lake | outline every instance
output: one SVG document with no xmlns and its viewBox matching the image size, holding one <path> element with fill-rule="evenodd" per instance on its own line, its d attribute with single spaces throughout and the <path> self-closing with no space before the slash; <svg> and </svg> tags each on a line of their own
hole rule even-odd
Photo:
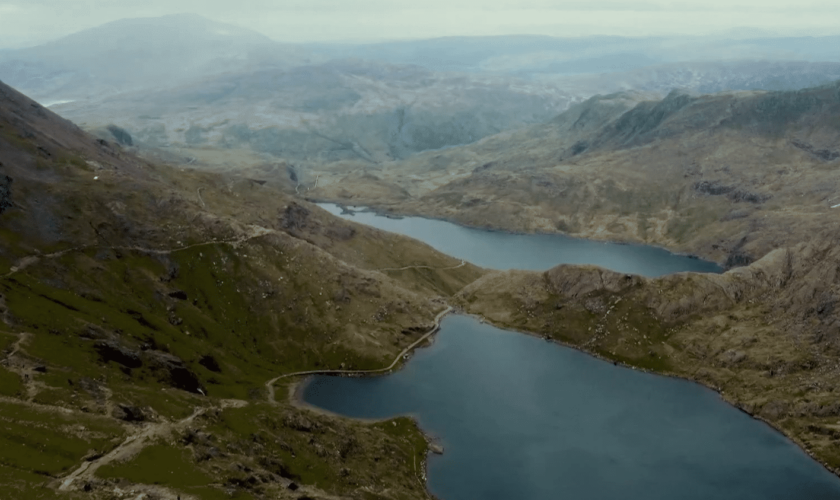
<svg viewBox="0 0 840 500">
<path fill-rule="evenodd" d="M 378 419 L 408 414 L 416 417 L 424 430 L 440 438 L 447 452 L 442 456 L 431 456 L 428 467 L 428 486 L 442 500 L 507 500 L 511 499 L 750 500 L 840 499 L 840 481 L 777 431 L 724 403 L 716 393 L 694 383 L 630 370 L 531 336 L 504 331 L 462 315 L 445 318 L 431 348 L 419 349 L 400 372 L 376 378 L 313 377 L 302 387 L 300 395 L 306 403 L 349 417 Z M 661 248 L 590 241 L 556 235 L 515 234 L 467 228 L 443 221 L 411 217 L 396 219 L 361 210 L 350 215 L 334 204 L 319 205 L 342 217 L 421 240 L 445 253 L 487 268 L 542 270 L 561 264 L 593 264 L 620 272 L 654 276 L 686 271 L 722 272 L 718 264 L 671 253 Z"/>
<path fill-rule="evenodd" d="M 723 272 L 722 268 L 716 263 L 683 255 L 678 255 L 662 248 L 643 245 L 602 242 L 551 234 L 518 234 L 464 227 L 449 222 L 418 217 L 390 218 L 367 211 L 345 212 L 335 204 L 321 203 L 320 207 L 340 217 L 384 230 L 405 235 L 419 240 L 446 254 L 489 269 L 499 269 L 546 270 L 560 264 L 591 264 L 623 273 L 630 273 L 653 277 L 685 271 L 716 273 Z"/>
<path fill-rule="evenodd" d="M 558 499 L 589 500 L 619 499 L 630 500 L 784 500 L 840 498 L 840 481 L 778 432 L 721 401 L 717 394 L 697 384 L 619 367 L 568 348 L 530 336 L 501 330 L 466 316 L 446 317 L 432 347 L 419 350 L 400 372 L 376 378 L 313 377 L 303 386 L 301 395 L 307 403 L 345 416 L 376 419 L 408 414 L 415 416 L 425 431 L 439 437 L 446 450 L 443 456 L 431 456 L 428 466 L 428 489 L 442 500 L 554 500 Z"/>
</svg>

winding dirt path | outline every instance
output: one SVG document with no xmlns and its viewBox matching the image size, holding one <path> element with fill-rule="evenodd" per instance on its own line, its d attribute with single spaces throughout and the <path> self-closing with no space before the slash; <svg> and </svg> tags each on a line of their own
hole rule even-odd
<svg viewBox="0 0 840 500">
<path fill-rule="evenodd" d="M 419 269 L 442 270 L 449 270 L 456 269 L 462 267 L 466 265 L 466 261 L 462 260 L 459 265 L 441 268 L 436 268 L 428 266 L 420 265 L 411 266 L 407 266 L 400 268 L 387 268 L 377 269 L 374 271 L 401 271 L 411 269 Z"/>
<path fill-rule="evenodd" d="M 205 411 L 205 408 L 197 408 L 190 416 L 177 422 L 168 422 L 148 424 L 136 433 L 131 435 L 122 443 L 108 453 L 97 459 L 85 462 L 77 469 L 64 478 L 58 488 L 59 491 L 66 491 L 72 489 L 73 483 L 77 480 L 86 480 L 91 479 L 97 469 L 112 462 L 125 460 L 136 455 L 153 439 L 183 427 L 190 423 Z"/>
<path fill-rule="evenodd" d="M 43 260 L 59 258 L 69 253 L 95 249 L 113 250 L 134 251 L 156 255 L 165 255 L 194 248 L 216 244 L 221 244 L 238 245 L 253 239 L 275 232 L 274 230 L 259 226 L 254 225 L 248 227 L 249 233 L 240 237 L 226 240 L 211 240 L 184 246 L 167 249 L 161 249 L 147 248 L 135 246 L 109 246 L 95 245 L 79 246 L 48 254 L 23 257 L 12 266 L 9 272 L 0 276 L 0 278 L 8 278 Z"/>
<path fill-rule="evenodd" d="M 199 201 L 204 209 L 206 210 L 206 205 L 201 195 L 201 190 L 204 188 L 200 187 L 198 188 L 197 189 L 197 196 Z"/>
<path fill-rule="evenodd" d="M 27 359 L 21 345 L 30 338 L 33 334 L 26 332 L 17 333 L 18 339 L 11 346 L 10 352 L 0 361 L 0 365 L 4 366 L 9 371 L 18 375 L 20 378 L 24 391 L 21 402 L 32 403 L 37 395 L 46 385 L 35 380 L 35 369 L 36 365 L 31 359 Z M 23 353 L 23 357 L 17 355 Z"/>
<path fill-rule="evenodd" d="M 6 357 L 5 359 L 8 360 L 15 356 L 21 350 L 21 346 L 32 334 L 25 332 L 20 332 L 22 333 L 15 334 L 20 338 L 12 344 L 12 349 Z"/>
<path fill-rule="evenodd" d="M 297 372 L 281 375 L 270 380 L 265 383 L 268 394 L 268 401 L 275 404 L 275 393 L 274 384 L 279 380 L 292 377 L 323 374 L 340 375 L 360 375 L 382 373 L 390 372 L 404 356 L 417 346 L 439 330 L 442 318 L 454 309 L 450 306 L 449 306 L 435 317 L 433 326 L 430 330 L 417 340 L 400 352 L 389 366 L 381 369 L 363 370 L 313 370 Z"/>
</svg>

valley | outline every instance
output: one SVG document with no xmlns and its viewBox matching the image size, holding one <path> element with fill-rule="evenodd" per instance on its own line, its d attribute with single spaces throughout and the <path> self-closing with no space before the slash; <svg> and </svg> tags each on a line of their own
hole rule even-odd
<svg viewBox="0 0 840 500">
<path fill-rule="evenodd" d="M 116 21 L 31 48 L 0 50 L 0 485 L 13 499 L 303 499 L 554 498 L 562 485 L 545 478 L 600 478 L 575 494 L 595 498 L 632 490 L 642 499 L 664 469 L 674 472 L 666 498 L 685 488 L 722 498 L 835 494 L 840 480 L 840 249 L 840 60 L 831 48 L 838 37 L 451 37 L 366 43 L 283 43 L 236 25 L 183 14 Z M 511 451 L 493 463 L 481 431 Z M 728 431 L 745 440 L 730 456 L 725 443 Z M 686 444 L 668 450 L 650 429 Z M 659 465 L 636 468 L 635 453 Z M 602 481 L 600 471 L 612 467 L 614 482 Z M 562 465 L 564 477 L 543 464 Z"/>
</svg>

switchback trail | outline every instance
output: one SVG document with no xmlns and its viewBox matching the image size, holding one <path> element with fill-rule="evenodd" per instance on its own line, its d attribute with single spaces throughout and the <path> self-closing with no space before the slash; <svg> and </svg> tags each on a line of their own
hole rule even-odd
<svg viewBox="0 0 840 500">
<path fill-rule="evenodd" d="M 319 374 L 323 375 L 327 374 L 334 375 L 360 375 L 382 373 L 390 372 L 404 356 L 414 348 L 439 330 L 441 319 L 453 310 L 452 306 L 447 306 L 447 308 L 438 314 L 435 318 L 433 327 L 429 331 L 398 354 L 391 364 L 387 367 L 379 369 L 365 370 L 313 370 L 297 372 L 281 375 L 270 380 L 266 384 L 268 395 L 268 401 L 275 404 L 275 396 L 274 383 L 281 379 L 299 376 L 317 375 Z"/>
</svg>

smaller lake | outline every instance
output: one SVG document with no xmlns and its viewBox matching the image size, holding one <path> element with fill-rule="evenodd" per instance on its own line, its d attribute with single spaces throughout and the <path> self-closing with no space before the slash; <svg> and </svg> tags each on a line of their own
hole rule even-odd
<svg viewBox="0 0 840 500">
<path fill-rule="evenodd" d="M 405 414 L 415 415 L 424 430 L 440 437 L 446 454 L 429 458 L 428 487 L 442 500 L 608 500 L 824 500 L 840 498 L 840 481 L 778 432 L 723 402 L 715 393 L 696 384 L 618 367 L 568 348 L 525 335 L 501 330 L 464 316 L 448 316 L 432 347 L 418 350 L 401 372 L 375 378 L 312 377 L 301 389 L 305 402 L 350 417 L 379 419 Z"/>
<path fill-rule="evenodd" d="M 560 264 L 591 264 L 615 271 L 653 277 L 685 271 L 712 273 L 719 273 L 724 270 L 716 263 L 672 253 L 662 248 L 643 245 L 610 243 L 569 237 L 562 235 L 536 234 L 517 234 L 464 227 L 449 222 L 418 217 L 390 218 L 367 211 L 360 211 L 348 214 L 335 204 L 319 203 L 320 207 L 340 217 L 391 232 L 402 234 L 419 240 L 444 253 L 485 268 L 496 269 L 546 270 Z"/>
</svg>

